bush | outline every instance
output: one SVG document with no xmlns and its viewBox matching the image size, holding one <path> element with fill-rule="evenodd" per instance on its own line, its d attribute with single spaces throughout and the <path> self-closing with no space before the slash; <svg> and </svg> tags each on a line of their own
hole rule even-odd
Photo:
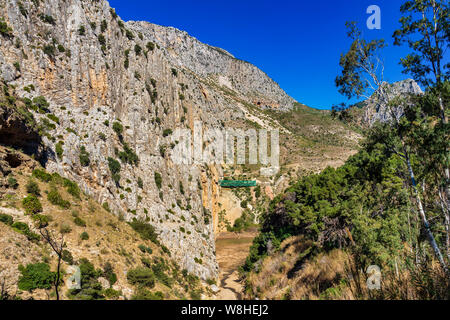
<svg viewBox="0 0 450 320">
<path fill-rule="evenodd" d="M 72 230 L 72 229 L 69 224 L 65 223 L 63 223 L 62 225 L 61 223 L 60 229 L 60 233 L 63 234 L 67 234 L 71 232 Z"/>
<path fill-rule="evenodd" d="M 48 173 L 45 172 L 45 170 L 35 169 L 32 174 L 35 177 L 40 180 L 44 182 L 50 182 L 52 179 L 52 175 Z"/>
<path fill-rule="evenodd" d="M 26 188 L 27 193 L 28 193 L 35 196 L 40 196 L 40 190 L 39 186 L 35 181 L 31 180 L 27 183 Z"/>
<path fill-rule="evenodd" d="M 56 274 L 50 271 L 50 266 L 45 263 L 37 263 L 35 264 L 29 264 L 25 267 L 21 265 L 19 266 L 19 270 L 22 274 L 18 282 L 18 286 L 20 290 L 28 291 L 30 292 L 36 289 L 51 289 L 55 279 Z"/>
<path fill-rule="evenodd" d="M 137 182 L 139 188 L 143 189 L 143 181 L 139 176 Z"/>
<path fill-rule="evenodd" d="M 81 36 L 84 36 L 85 35 L 85 31 L 86 31 L 84 26 L 82 25 L 81 25 L 78 30 L 78 34 Z"/>
<path fill-rule="evenodd" d="M 65 249 L 62 252 L 62 260 L 69 264 L 70 265 L 72 265 L 74 261 L 71 252 Z"/>
<path fill-rule="evenodd" d="M 10 188 L 17 189 L 18 187 L 18 183 L 16 179 L 14 177 L 10 176 L 9 178 L 8 176 L 8 185 Z"/>
<path fill-rule="evenodd" d="M 82 198 L 80 196 L 80 194 L 81 192 L 77 184 L 74 182 L 68 179 L 64 178 L 63 180 L 63 184 L 69 194 L 78 199 Z"/>
<path fill-rule="evenodd" d="M 50 203 L 54 205 L 58 206 L 64 209 L 66 209 L 70 208 L 71 205 L 69 201 L 63 199 L 62 197 L 56 189 L 57 188 L 52 188 L 47 197 Z"/>
<path fill-rule="evenodd" d="M 155 292 L 154 293 L 146 289 L 142 288 L 138 288 L 137 292 L 136 293 L 132 298 L 134 300 L 163 300 L 164 297 L 162 292 L 159 291 Z"/>
<path fill-rule="evenodd" d="M 152 271 L 148 268 L 142 267 L 137 267 L 139 268 L 129 270 L 127 274 L 127 279 L 130 284 L 137 285 L 140 287 L 144 287 L 153 288 L 155 285 L 155 276 Z"/>
<path fill-rule="evenodd" d="M 124 143 L 124 151 L 123 151 L 119 153 L 119 157 L 122 162 L 132 164 L 130 165 L 135 165 L 137 164 L 139 160 L 138 157 L 134 151 L 130 149 L 127 143 Z"/>
<path fill-rule="evenodd" d="M 159 188 L 157 189 L 161 189 L 162 185 L 162 178 L 160 174 L 161 173 L 155 172 L 154 177 L 156 185 Z"/>
<path fill-rule="evenodd" d="M 10 226 L 12 225 L 14 221 L 12 216 L 7 214 L 0 214 L 0 222 L 4 223 L 5 224 Z"/>
<path fill-rule="evenodd" d="M 144 240 L 150 240 L 156 244 L 159 244 L 159 241 L 157 239 L 158 236 L 153 226 L 145 222 L 138 220 L 134 219 L 131 223 L 130 221 L 129 224 L 136 232 L 140 234 L 141 238 Z"/>
<path fill-rule="evenodd" d="M 62 160 L 63 156 L 63 152 L 64 152 L 62 145 L 63 147 L 63 143 L 64 142 L 60 141 L 55 145 L 55 151 L 58 157 L 58 159 Z"/>
<path fill-rule="evenodd" d="M 89 157 L 90 155 L 86 150 L 85 146 L 81 146 L 80 151 L 79 157 L 81 166 L 86 167 L 88 167 L 90 163 L 90 159 Z"/>
<path fill-rule="evenodd" d="M 151 248 L 141 244 L 141 245 L 138 246 L 138 247 L 141 251 L 143 253 L 153 254 L 151 253 L 153 252 Z"/>
<path fill-rule="evenodd" d="M 163 137 L 167 137 L 167 136 L 172 134 L 173 130 L 172 132 L 172 129 L 165 129 L 163 132 Z"/>
<path fill-rule="evenodd" d="M 33 219 L 36 223 L 37 228 L 42 229 L 40 228 L 44 228 L 48 226 L 50 220 L 48 216 L 39 214 L 36 214 L 32 216 Z"/>
<path fill-rule="evenodd" d="M 113 123 L 113 127 L 112 127 L 113 129 L 119 137 L 122 135 L 123 131 L 123 125 L 117 121 Z"/>
<path fill-rule="evenodd" d="M 103 268 L 103 277 L 107 279 L 112 287 L 117 281 L 117 276 L 114 272 L 113 268 L 110 262 L 106 262 Z"/>
<path fill-rule="evenodd" d="M 82 219 L 79 217 L 75 217 L 74 219 L 74 223 L 79 226 L 82 227 L 86 227 L 86 222 Z"/>
<path fill-rule="evenodd" d="M 81 232 L 80 239 L 84 241 L 89 239 L 89 236 L 87 232 L 83 232 L 82 234 Z"/>
<path fill-rule="evenodd" d="M 43 211 L 42 205 L 39 200 L 35 195 L 29 195 L 23 199 L 22 204 L 27 214 L 36 214 Z"/>
<path fill-rule="evenodd" d="M 175 68 L 171 68 L 172 75 L 176 77 L 178 74 L 177 70 Z"/>
<path fill-rule="evenodd" d="M 121 169 L 121 167 L 120 163 L 116 160 L 110 157 L 108 159 L 108 164 L 110 171 L 111 172 L 113 181 L 117 184 L 115 185 L 119 185 L 120 179 L 120 177 L 119 173 Z"/>
</svg>

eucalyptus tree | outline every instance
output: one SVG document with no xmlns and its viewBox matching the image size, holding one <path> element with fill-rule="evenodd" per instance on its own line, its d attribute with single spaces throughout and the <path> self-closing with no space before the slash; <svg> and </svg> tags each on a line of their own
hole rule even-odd
<svg viewBox="0 0 450 320">
<path fill-rule="evenodd" d="M 342 69 L 341 74 L 336 77 L 335 83 L 341 93 L 350 98 L 355 96 L 375 99 L 378 104 L 387 106 L 391 117 L 392 132 L 394 135 L 390 141 L 383 141 L 389 149 L 399 155 L 404 161 L 407 166 L 413 193 L 426 235 L 433 250 L 443 269 L 447 272 L 448 270 L 438 245 L 432 232 L 430 226 L 416 181 L 416 177 L 411 160 L 411 149 L 406 140 L 400 124 L 402 113 L 398 111 L 400 110 L 406 101 L 396 97 L 390 85 L 383 81 L 384 73 L 384 64 L 380 57 L 380 52 L 386 45 L 384 40 L 375 40 L 367 41 L 363 39 L 361 32 L 356 26 L 356 22 L 347 22 L 348 33 L 347 34 L 352 41 L 350 48 L 346 53 L 341 55 L 340 61 L 340 65 Z"/>
</svg>

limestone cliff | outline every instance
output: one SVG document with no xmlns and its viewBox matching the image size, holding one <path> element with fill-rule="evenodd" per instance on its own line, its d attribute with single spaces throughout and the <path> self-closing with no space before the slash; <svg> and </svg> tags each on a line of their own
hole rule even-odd
<svg viewBox="0 0 450 320">
<path fill-rule="evenodd" d="M 216 219 L 218 192 L 215 182 L 222 175 L 222 168 L 197 165 L 181 166 L 171 162 L 168 151 L 174 146 L 169 133 L 177 127 L 192 128 L 194 120 L 200 120 L 207 126 L 220 128 L 229 121 L 245 118 L 243 104 L 248 103 L 264 108 L 290 110 L 295 102 L 274 81 L 253 65 L 236 59 L 226 51 L 203 44 L 184 32 L 143 22 L 123 22 L 106 1 L 80 0 L 48 0 L 32 1 L 0 0 L 1 29 L 0 40 L 0 76 L 28 102 L 37 121 L 48 129 L 42 141 L 47 151 L 44 158 L 46 169 L 76 181 L 83 191 L 118 215 L 123 215 L 126 220 L 143 219 L 155 226 L 161 240 L 181 266 L 205 279 L 217 277 L 218 268 L 216 261 L 212 218 Z M 120 159 L 120 170 L 114 173 L 110 161 Z"/>
</svg>

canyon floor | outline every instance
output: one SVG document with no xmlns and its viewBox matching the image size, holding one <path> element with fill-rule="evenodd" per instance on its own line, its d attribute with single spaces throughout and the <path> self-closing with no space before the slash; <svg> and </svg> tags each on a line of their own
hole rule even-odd
<svg viewBox="0 0 450 320">
<path fill-rule="evenodd" d="M 243 286 L 239 279 L 238 269 L 244 262 L 247 256 L 254 237 L 256 236 L 256 232 L 247 232 L 238 234 L 228 232 L 219 234 L 216 240 L 216 255 L 220 270 L 218 286 L 220 290 L 215 299 L 222 300 L 238 300 L 242 299 Z"/>
</svg>

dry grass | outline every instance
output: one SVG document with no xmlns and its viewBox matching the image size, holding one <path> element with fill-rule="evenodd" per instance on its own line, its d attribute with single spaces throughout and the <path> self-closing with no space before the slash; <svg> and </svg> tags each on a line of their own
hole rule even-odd
<svg viewBox="0 0 450 320">
<path fill-rule="evenodd" d="M 324 253 L 313 255 L 308 254 L 308 248 L 312 248 L 312 242 L 304 241 L 301 236 L 287 238 L 280 246 L 280 250 L 264 259 L 260 266 L 259 272 L 249 274 L 246 285 L 246 298 L 306 300 L 315 300 L 319 299 L 334 300 L 375 299 L 398 300 L 449 299 L 450 291 L 449 281 L 437 263 L 433 261 L 410 268 L 403 267 L 399 272 L 386 267 L 382 268 L 381 285 L 380 290 L 369 290 L 366 283 L 368 275 L 356 266 L 353 256 L 345 251 L 337 249 Z"/>
</svg>

